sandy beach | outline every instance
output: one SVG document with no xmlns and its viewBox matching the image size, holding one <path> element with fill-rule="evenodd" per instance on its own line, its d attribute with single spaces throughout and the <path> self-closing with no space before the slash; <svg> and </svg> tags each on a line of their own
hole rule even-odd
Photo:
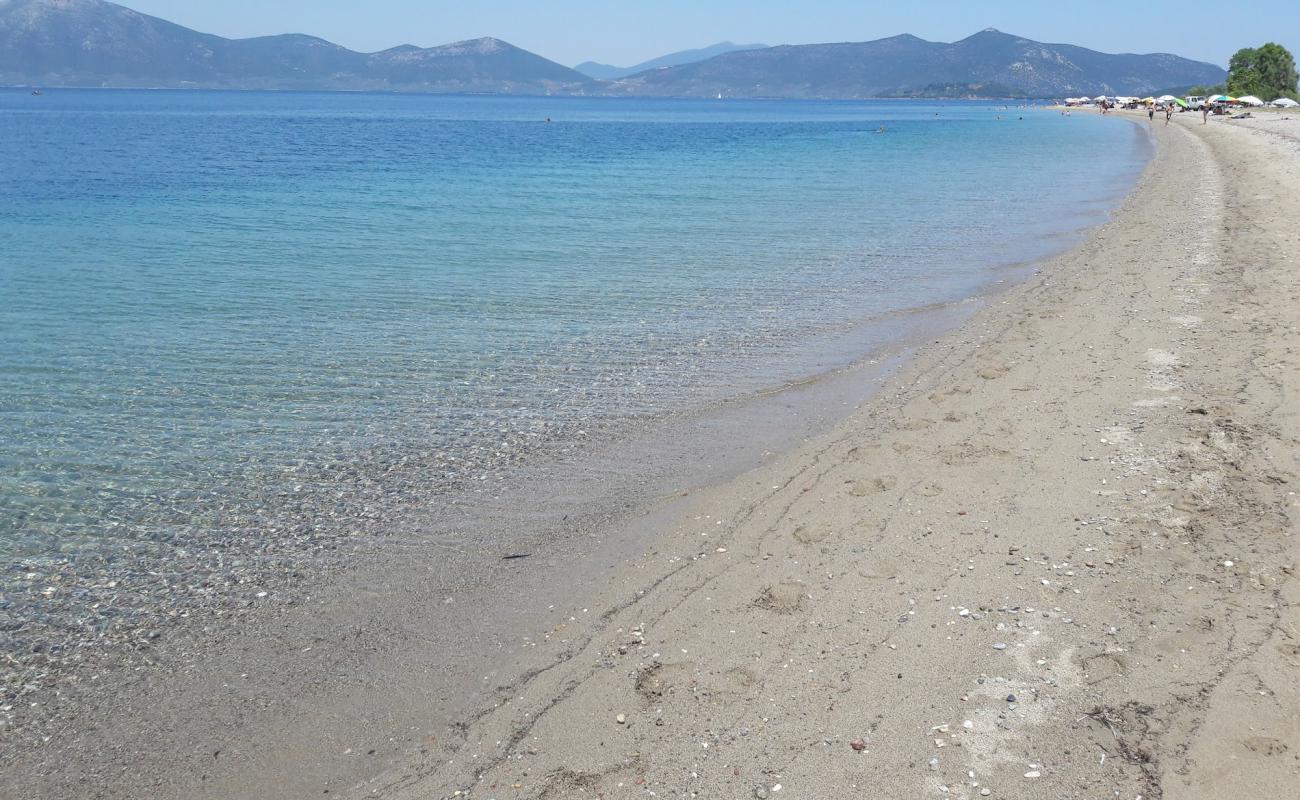
<svg viewBox="0 0 1300 800">
<path fill-rule="evenodd" d="M 457 644 L 427 638 L 468 601 L 422 589 L 418 562 L 405 574 L 357 578 L 218 650 L 128 685 L 39 748 L 25 748 L 6 768 L 0 797 L 300 798 L 918 798 L 1292 798 L 1300 774 L 1300 586 L 1296 583 L 1300 423 L 1300 117 L 1227 122 L 1188 114 L 1151 126 L 1159 148 L 1137 190 L 1083 245 L 1046 263 L 1028 282 L 996 296 L 959 330 L 923 345 L 875 396 L 833 427 L 732 480 L 675 494 L 634 518 L 559 585 L 514 597 L 500 624 L 461 633 L 500 654 L 491 664 L 456 662 Z M 362 586 L 389 616 L 361 618 L 346 610 Z"/>
</svg>

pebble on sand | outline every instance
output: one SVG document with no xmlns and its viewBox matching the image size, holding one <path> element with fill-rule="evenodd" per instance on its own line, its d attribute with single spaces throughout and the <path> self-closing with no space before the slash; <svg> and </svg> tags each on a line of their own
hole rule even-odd
<svg viewBox="0 0 1300 800">
<path fill-rule="evenodd" d="M 621 713 L 616 716 L 616 722 L 619 724 L 626 724 L 626 715 Z"/>
<path fill-rule="evenodd" d="M 993 649 L 998 650 L 1004 650 L 1007 648 L 1007 644 L 1002 642 L 997 642 L 992 645 Z"/>
</svg>

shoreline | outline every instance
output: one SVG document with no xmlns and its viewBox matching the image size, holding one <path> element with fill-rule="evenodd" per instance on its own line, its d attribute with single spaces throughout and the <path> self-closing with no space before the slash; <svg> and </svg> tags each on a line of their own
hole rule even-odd
<svg viewBox="0 0 1300 800">
<path fill-rule="evenodd" d="M 1119 322 L 1072 301 L 1103 296 L 1091 281 L 1114 279 L 1108 290 L 1142 281 L 1121 252 L 1107 260 L 1104 240 L 1136 235 L 1135 214 L 1158 215 L 1149 180 L 1173 157 L 1165 146 L 1147 168 L 1144 187 L 1082 245 L 1048 261 L 1043 274 L 1000 295 L 961 328 L 930 344 L 889 379 L 887 389 L 831 431 L 723 485 L 687 493 L 633 524 L 664 531 L 642 542 L 655 548 L 601 570 L 615 577 L 588 609 L 557 609 L 554 625 L 523 643 L 499 641 L 503 659 L 551 663 L 522 681 L 489 675 L 499 701 L 462 726 L 426 713 L 424 727 L 398 726 L 397 705 L 437 707 L 438 676 L 415 656 L 366 677 L 356 699 L 325 710 L 312 708 L 310 685 L 298 687 L 299 699 L 261 695 L 232 674 L 206 677 L 214 694 L 246 694 L 267 705 L 260 718 L 230 712 L 242 743 L 202 762 L 208 742 L 198 735 L 153 758 L 177 757 L 210 776 L 143 763 L 135 784 L 106 786 L 112 762 L 131 763 L 129 744 L 87 744 L 116 726 L 72 734 L 75 751 L 97 746 L 101 764 L 82 763 L 55 776 L 24 763 L 21 778 L 50 797 L 96 783 L 96 795 L 246 796 L 275 785 L 289 797 L 319 784 L 319 773 L 285 776 L 282 766 L 296 759 L 301 768 L 371 756 L 383 764 L 335 771 L 372 776 L 360 786 L 334 785 L 334 796 L 450 796 L 507 781 L 514 796 L 555 797 L 595 790 L 641 795 L 648 786 L 743 797 L 781 782 L 804 796 L 849 796 L 855 780 L 893 781 L 898 794 L 960 785 L 947 755 L 961 750 L 982 775 L 1007 768 L 995 753 L 1029 746 L 1016 731 L 1032 727 L 1076 744 L 1079 732 L 1051 727 L 1082 689 L 1066 680 L 1103 668 L 1112 682 L 1135 690 L 1132 665 L 1105 647 L 1083 664 L 1063 646 L 1046 661 L 1055 683 L 1044 682 L 1013 641 L 1017 677 L 987 673 L 963 695 L 997 708 L 979 687 L 1008 685 L 1035 698 L 973 722 L 968 745 L 952 689 L 963 676 L 950 666 L 991 657 L 960 634 L 962 652 L 890 656 L 904 645 L 941 652 L 949 624 L 999 621 L 1018 636 L 1029 617 L 979 596 L 1008 590 L 995 548 L 1013 540 L 1017 554 L 1034 548 L 1035 559 L 1015 566 L 1052 575 L 1012 608 L 1048 607 L 1046 586 L 1094 571 L 1136 593 L 1122 573 L 1131 557 L 1145 577 L 1163 574 L 1128 547 L 1143 540 L 1105 509 L 1118 502 L 1086 472 L 1097 464 L 1077 460 L 1059 470 L 1028 444 L 1046 440 L 1051 455 L 1070 462 L 1066 444 L 1051 444 L 1049 421 L 1012 417 L 1011 409 L 1055 415 L 1076 399 L 1066 385 L 1091 378 L 1097 356 L 1074 366 L 1046 311 L 1102 338 Z M 348 652 L 417 633 L 408 618 L 336 633 L 337 641 L 313 644 L 303 631 L 283 629 L 283 660 L 258 663 L 263 671 L 290 670 L 301 645 L 334 654 L 329 669 L 347 674 Z M 1078 611 L 1050 612 L 1046 642 L 1101 636 L 1110 600 L 1088 595 Z M 1191 381 L 1183 361 L 1114 349 L 1122 384 Z M 1068 758 L 1014 784 L 997 786 L 997 797 L 1071 784 L 1086 777 Z M 1072 552 L 1094 520 L 1126 544 L 1114 548 L 1105 567 L 1068 568 L 1088 556 Z M 1144 760 L 1113 756 L 1104 777 L 1119 786 L 1160 786 Z M 1123 704 L 1099 706 L 1097 732 L 1140 729 L 1142 715 Z M 951 580 L 965 565 L 948 553 L 970 554 L 961 614 L 926 594 L 952 595 Z M 1105 398 L 1086 397 L 1068 417 L 1121 419 Z M 1095 506 L 1071 531 L 1064 499 Z M 1122 320 L 1154 341 L 1168 339 L 1126 310 Z M 312 612 L 327 621 L 348 599 L 328 596 Z M 285 724 L 323 717 L 323 729 L 275 734 Z M 1170 413 L 1171 403 L 1124 409 L 1133 415 Z M 1143 466 L 1144 449 L 1125 449 L 1119 464 Z M 1048 473 L 1060 478 L 1061 499 L 1044 499 Z M 1130 426 L 1113 438 L 1126 446 L 1144 435 Z M 1187 340 L 1207 334 L 1177 322 L 1173 332 Z M 1035 347 L 1052 349 L 1061 363 L 1043 365 Z M 1046 370 L 1055 380 L 1025 381 L 1026 369 Z M 393 708 L 364 709 L 376 695 L 388 695 Z M 1119 738 L 1111 754 L 1148 745 Z M 1054 527 L 1038 541 L 1024 523 Z M 1232 436 L 1234 429 L 1209 429 L 1208 440 Z M 1103 259 L 1099 272 L 1083 270 L 1092 256 Z M 1166 419 L 1143 423 L 1183 433 Z M 1216 197 L 1206 196 L 1202 211 L 1213 216 Z M 1019 463 L 1013 441 L 1032 451 Z M 1192 422 L 1211 423 L 1215 415 L 1194 413 Z M 412 588 L 399 581 L 376 592 Z"/>
<path fill-rule="evenodd" d="M 383 570 L 387 552 L 428 551 L 425 558 L 458 557 L 457 564 L 438 567 L 444 576 L 458 571 L 490 581 L 498 552 L 545 551 L 548 538 L 567 539 L 556 554 L 580 555 L 582 537 L 602 536 L 618 516 L 637 516 L 661 498 L 731 479 L 837 423 L 919 344 L 945 332 L 1028 274 L 1044 253 L 1068 249 L 1111 212 L 1116 191 L 1087 193 L 1062 220 L 1044 221 L 1023 232 L 1009 250 L 1026 260 L 978 258 L 971 284 L 935 302 L 826 325 L 791 339 L 792 350 L 761 374 L 784 383 L 748 380 L 739 396 L 589 427 L 581 439 L 552 439 L 502 468 L 490 463 L 482 470 L 493 479 L 480 485 L 469 472 L 436 496 L 440 503 L 396 504 L 391 514 L 371 515 L 370 501 L 384 499 L 377 491 L 351 503 L 350 510 L 363 515 L 348 533 L 311 522 L 330 506 L 307 511 L 310 498 L 299 500 L 297 519 L 270 514 L 243 525 L 241 536 L 256 532 L 257 524 L 302 536 L 309 547 L 295 553 L 293 536 L 285 536 L 285 549 L 240 551 L 241 541 L 213 541 L 210 547 L 185 547 L 197 564 L 138 562 L 113 556 L 111 537 L 96 556 L 115 571 L 87 575 L 39 550 L 12 554 L 32 571 L 14 593 L 21 613 L 24 592 L 36 600 L 30 616 L 60 634 L 113 625 L 107 644 L 69 637 L 47 643 L 34 636 L 35 667 L 14 684 L 43 682 L 42 690 L 18 697 L 16 722 L 1 715 L 9 743 L 29 733 L 44 735 L 39 714 L 23 714 L 24 704 L 78 706 L 76 678 L 133 672 L 192 659 L 211 630 L 255 624 L 278 605 L 297 606 L 359 561 L 370 571 Z M 167 574 L 179 600 L 160 603 L 157 610 L 141 605 L 154 588 L 134 579 L 144 573 Z M 515 514 L 512 505 L 541 506 L 558 490 L 569 505 L 546 513 Z M 568 471 L 599 483 L 599 502 L 580 496 L 590 490 L 560 476 Z M 71 684 L 58 682 L 59 657 L 76 662 Z M 86 620 L 84 606 L 110 606 L 112 614 Z M 329 476 L 297 471 L 295 479 L 311 486 Z M 66 597 L 65 586 L 86 592 L 89 585 L 91 599 Z M 1135 132 L 1133 159 L 1147 153 Z M 203 560 L 205 549 L 216 555 L 217 571 Z M 47 585 L 61 590 L 42 599 L 37 590 Z M 380 459 L 361 452 L 355 458 L 368 464 Z M 451 588 L 466 583 L 458 578 L 445 580 Z M 412 474 L 429 467 L 416 459 Z M 603 482 L 601 471 L 615 475 L 615 481 Z M 579 569 L 565 580 L 583 579 Z M 495 538 L 502 527 L 512 535 Z M 226 579 L 226 589 L 211 584 Z"/>
<path fill-rule="evenodd" d="M 822 370 L 805 378 L 697 407 L 626 421 L 617 432 L 596 433 L 572 456 L 573 445 L 556 446 L 544 457 L 515 466 L 501 479 L 512 487 L 508 491 L 461 488 L 447 492 L 447 503 L 411 522 L 392 524 L 393 533 L 349 551 L 350 563 L 304 570 L 302 580 L 282 585 L 260 582 L 255 588 L 269 590 L 271 597 L 253 607 L 198 617 L 197 625 L 174 620 L 166 638 L 136 658 L 100 664 L 90 679 L 100 686 L 121 681 L 125 690 L 148 695 L 185 673 L 205 672 L 195 664 L 229 658 L 228 647 L 246 651 L 245 633 L 221 628 L 290 629 L 303 622 L 300 606 L 313 603 L 349 605 L 354 591 L 367 596 L 376 581 L 397 588 L 407 581 L 429 580 L 421 568 L 390 577 L 404 551 L 418 551 L 426 562 L 450 555 L 456 558 L 426 569 L 439 576 L 429 582 L 448 597 L 478 594 L 491 582 L 503 578 L 534 587 L 527 597 L 547 596 L 546 582 L 566 587 L 587 579 L 590 567 L 576 565 L 594 556 L 607 562 L 608 571 L 644 544 L 638 537 L 654 537 L 645 520 L 668 517 L 680 499 L 703 487 L 729 482 L 781 452 L 793 450 L 809 436 L 835 426 L 873 393 L 920 345 L 961 325 L 974 311 L 1015 284 L 1036 261 L 991 267 L 979 294 L 875 315 L 839 326 L 854 341 L 871 341 L 870 350 L 852 363 L 840 364 L 838 355 L 828 355 Z M 22 719 L 7 730 L 2 750 L 18 758 L 101 717 L 124 713 L 115 701 L 100 703 L 71 693 L 82 686 L 54 683 L 56 691 L 33 696 L 43 705 L 64 706 L 53 714 Z M 701 435 L 714 444 L 745 438 L 744 443 L 705 450 L 684 442 Z M 581 495 L 607 473 L 616 477 L 613 488 L 602 487 L 599 499 Z M 498 604 L 478 617 L 504 620 L 519 610 Z M 541 512 L 539 504 L 560 490 L 568 504 Z M 383 617 L 389 603 L 367 597 L 365 612 Z M 438 627 L 455 628 L 467 612 L 456 608 Z M 638 493 L 625 484 L 634 477 L 647 480 L 653 491 Z M 525 579 L 517 570 L 544 559 L 545 568 Z M 550 596 L 558 603 L 573 600 L 567 588 Z M 491 520 L 512 533 L 493 536 Z M 461 680 L 462 688 L 476 689 L 472 680 Z M 573 559 L 573 567 L 559 564 L 560 558 Z M 522 502 L 529 510 L 512 512 Z M 1059 235 L 1077 237 L 1080 230 Z"/>
</svg>

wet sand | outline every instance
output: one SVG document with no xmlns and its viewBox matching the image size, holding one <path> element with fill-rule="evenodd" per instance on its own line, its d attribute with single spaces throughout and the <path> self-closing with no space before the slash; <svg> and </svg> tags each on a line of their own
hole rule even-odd
<svg viewBox="0 0 1300 800">
<path fill-rule="evenodd" d="M 872 399 L 829 430 L 730 481 L 669 496 L 609 536 L 582 546 L 583 564 L 563 559 L 533 573 L 544 584 L 467 613 L 472 591 L 433 596 L 444 579 L 414 545 L 408 571 L 370 575 L 368 616 L 356 611 L 365 579 L 319 595 L 247 639 L 122 687 L 118 699 L 7 766 L 1 797 L 774 797 L 1135 798 L 1290 797 L 1300 766 L 1300 590 L 1295 582 L 1300 386 L 1300 151 L 1283 121 L 1246 125 L 1196 118 L 1152 126 L 1161 146 L 1143 181 L 1110 223 L 1024 284 L 996 298 L 957 331 L 925 345 Z M 459 622 L 466 643 L 426 640 L 430 631 Z M 485 581 L 512 582 L 508 561 Z M 489 664 L 455 655 L 497 650 Z M 481 692 L 451 691 L 478 676 Z"/>
</svg>

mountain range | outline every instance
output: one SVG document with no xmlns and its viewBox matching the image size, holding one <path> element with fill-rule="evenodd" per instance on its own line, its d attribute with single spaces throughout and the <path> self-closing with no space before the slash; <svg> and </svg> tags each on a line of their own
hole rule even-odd
<svg viewBox="0 0 1300 800">
<path fill-rule="evenodd" d="M 1111 55 L 1067 44 L 1046 44 L 988 29 L 954 43 L 930 42 L 908 34 L 868 42 L 759 47 L 752 49 L 723 42 L 721 52 L 684 51 L 634 67 L 636 73 L 602 80 L 490 37 L 429 48 L 404 45 L 375 53 L 362 53 L 301 33 L 234 40 L 203 33 L 102 0 L 0 0 L 0 85 L 346 90 L 528 94 L 716 97 L 863 98 L 890 96 L 984 96 L 1046 98 L 1077 94 L 1144 94 L 1178 87 L 1222 82 L 1226 73 L 1221 67 L 1168 54 Z"/>
<path fill-rule="evenodd" d="M 1067 44 L 1046 44 L 989 29 L 954 43 L 937 43 L 906 34 L 868 42 L 771 47 L 763 50 L 728 53 L 703 62 L 641 73 L 618 83 L 619 89 L 630 94 L 669 96 L 712 96 L 836 98 L 865 98 L 885 96 L 991 96 L 1045 98 L 1077 94 L 1144 94 L 1168 88 L 1221 82 L 1227 73 L 1220 67 L 1167 54 L 1111 55 Z"/>
<path fill-rule="evenodd" d="M 740 45 L 729 42 L 722 42 L 704 48 L 685 50 L 655 58 L 630 67 L 620 67 L 589 61 L 576 65 L 574 69 L 589 77 L 601 80 L 617 80 L 648 70 L 699 62 L 730 52 L 766 49 L 768 45 L 758 44 Z"/>
<path fill-rule="evenodd" d="M 569 68 L 496 39 L 486 38 L 429 48 L 404 45 L 365 55 L 312 36 L 293 34 L 242 39 L 229 39 L 199 32 L 101 0 L 0 0 L 0 85 L 235 88 L 248 89 L 386 90 L 440 92 L 484 92 L 526 94 L 583 94 L 598 88 L 590 78 Z"/>
</svg>

